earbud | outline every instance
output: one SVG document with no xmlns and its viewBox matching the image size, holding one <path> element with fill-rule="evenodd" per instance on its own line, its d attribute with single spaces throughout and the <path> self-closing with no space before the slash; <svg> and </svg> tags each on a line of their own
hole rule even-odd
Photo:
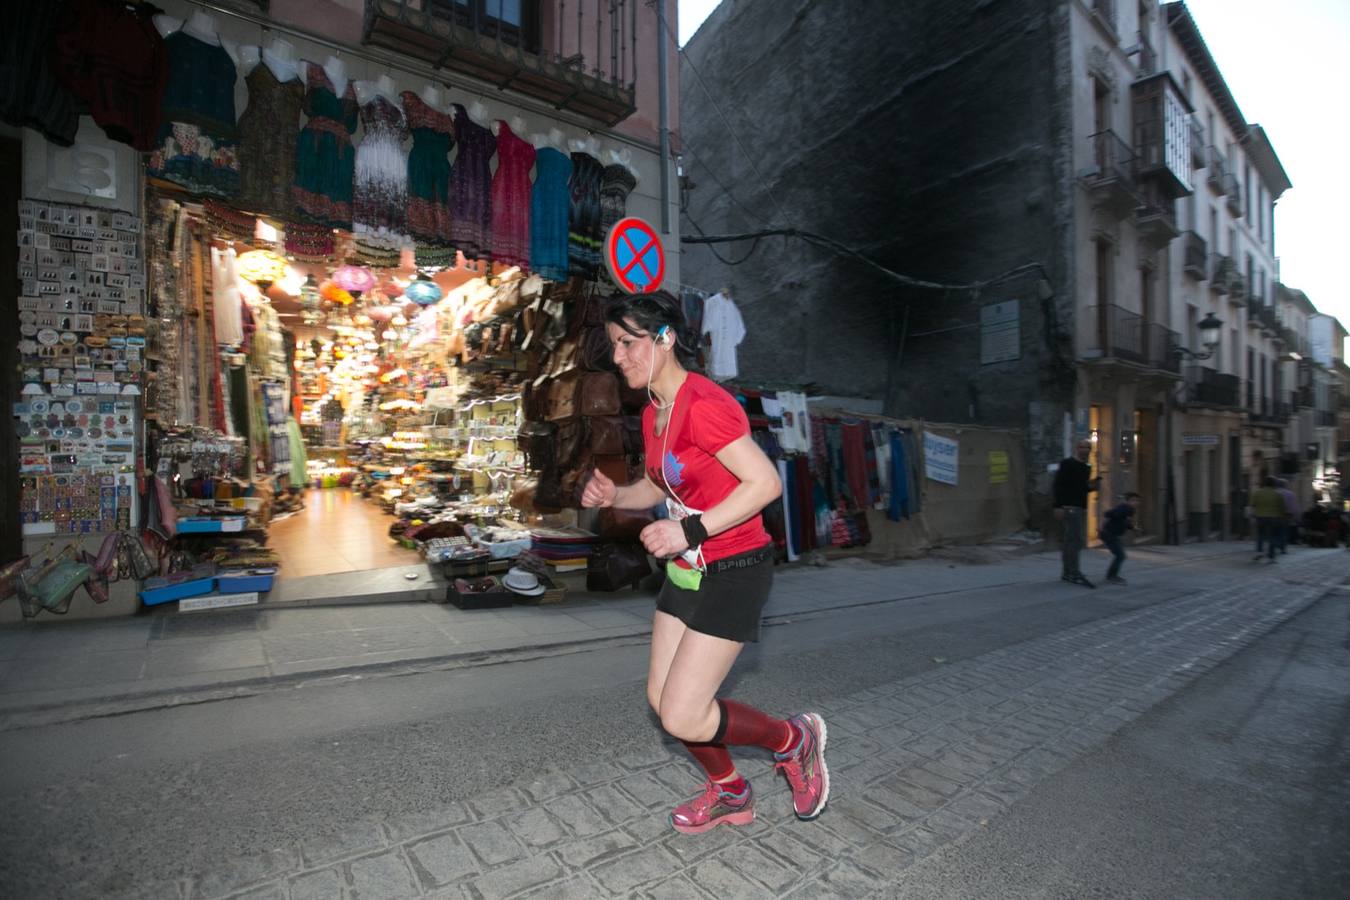
<svg viewBox="0 0 1350 900">
<path fill-rule="evenodd" d="M 658 332 L 656 338 L 656 342 L 665 346 L 670 346 L 673 342 L 673 335 L 669 326 L 662 326 Z"/>
</svg>

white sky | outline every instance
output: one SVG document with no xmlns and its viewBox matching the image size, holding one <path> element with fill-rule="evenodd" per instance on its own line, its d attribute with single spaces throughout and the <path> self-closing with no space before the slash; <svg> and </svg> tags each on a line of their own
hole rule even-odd
<svg viewBox="0 0 1350 900">
<path fill-rule="evenodd" d="M 1350 226 L 1350 118 L 1347 91 L 1350 87 L 1350 2 L 1342 0 L 1186 0 L 1204 38 L 1246 119 L 1264 127 L 1294 186 L 1276 205 L 1276 250 L 1281 262 L 1281 279 L 1290 286 L 1305 290 L 1319 310 L 1336 316 L 1350 328 Z M 678 0 L 679 42 L 683 47 L 721 0 Z"/>
</svg>

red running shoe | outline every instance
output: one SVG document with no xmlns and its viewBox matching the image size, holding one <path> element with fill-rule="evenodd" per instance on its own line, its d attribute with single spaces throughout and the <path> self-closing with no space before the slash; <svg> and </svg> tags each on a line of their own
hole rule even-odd
<svg viewBox="0 0 1350 900">
<path fill-rule="evenodd" d="M 671 823 L 676 830 L 688 834 L 703 833 L 721 824 L 738 825 L 748 825 L 754 821 L 753 797 L 751 788 L 748 782 L 744 792 L 738 795 L 721 790 L 717 784 L 709 781 L 705 786 L 702 794 L 678 806 L 671 814 Z"/>
<path fill-rule="evenodd" d="M 822 718 L 816 713 L 805 713 L 793 717 L 791 721 L 801 730 L 803 736 L 797 748 L 785 754 L 774 754 L 777 761 L 775 767 L 783 773 L 792 789 L 795 814 L 799 820 L 808 821 L 815 819 L 823 812 L 829 797 L 829 773 L 823 756 L 827 740 L 827 728 Z"/>
</svg>

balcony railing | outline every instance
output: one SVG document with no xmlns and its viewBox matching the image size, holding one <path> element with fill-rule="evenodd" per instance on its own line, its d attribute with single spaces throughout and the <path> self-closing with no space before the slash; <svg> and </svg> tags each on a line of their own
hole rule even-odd
<svg viewBox="0 0 1350 900">
<path fill-rule="evenodd" d="M 1097 205 L 1109 209 L 1121 218 L 1129 214 L 1139 202 L 1134 177 L 1134 155 L 1128 143 L 1113 131 L 1107 130 L 1089 136 L 1093 149 L 1093 169 L 1085 179 Z"/>
<path fill-rule="evenodd" d="M 1138 73 L 1141 78 L 1154 74 L 1157 70 L 1157 56 L 1156 52 L 1149 42 L 1147 36 L 1142 32 L 1137 32 L 1138 66 Z"/>
<path fill-rule="evenodd" d="M 1109 29 L 1114 34 L 1118 33 L 1115 6 L 1115 0 L 1092 0 L 1091 4 L 1093 12 Z"/>
<path fill-rule="evenodd" d="M 1225 173 L 1222 178 L 1225 197 L 1230 212 L 1236 219 L 1243 216 L 1243 199 L 1240 184 L 1235 174 Z"/>
<path fill-rule="evenodd" d="M 1142 242 L 1155 249 L 1162 249 L 1180 234 L 1175 218 L 1175 203 L 1170 200 L 1143 200 L 1136 210 L 1136 225 Z"/>
<path fill-rule="evenodd" d="M 1287 403 L 1268 397 L 1259 398 L 1249 399 L 1248 416 L 1250 421 L 1258 423 L 1276 425 L 1286 425 L 1293 411 Z"/>
<path fill-rule="evenodd" d="M 1229 291 L 1230 297 L 1233 302 L 1240 303 L 1245 299 L 1247 292 L 1247 282 L 1245 276 L 1240 273 L 1235 266 L 1229 276 Z"/>
<path fill-rule="evenodd" d="M 1215 252 L 1210 256 L 1210 285 L 1212 290 L 1219 294 L 1227 294 L 1229 289 L 1229 282 L 1232 275 L 1236 270 L 1235 264 L 1231 257 Z"/>
<path fill-rule="evenodd" d="M 1237 408 L 1241 406 L 1241 383 L 1238 376 L 1220 373 L 1207 367 L 1198 365 L 1188 367 L 1186 374 L 1188 402 L 1204 406 Z"/>
<path fill-rule="evenodd" d="M 648 14 L 643 0 L 559 0 L 555 3 L 521 2 L 510 4 L 495 0 L 365 0 L 363 42 L 431 63 L 435 67 L 473 77 L 612 126 L 635 112 L 638 16 Z"/>
<path fill-rule="evenodd" d="M 1298 388 L 1292 393 L 1293 403 L 1296 408 L 1303 409 L 1311 409 L 1315 407 L 1315 394 L 1313 389 L 1309 384 Z"/>
<path fill-rule="evenodd" d="M 1196 231 L 1187 231 L 1184 235 L 1184 241 L 1183 266 L 1185 274 L 1198 281 L 1204 281 L 1208 278 L 1207 265 L 1207 243 Z"/>
<path fill-rule="evenodd" d="M 1252 293 L 1249 297 L 1249 307 L 1252 311 L 1255 318 L 1262 328 L 1273 333 L 1278 333 L 1279 325 L 1274 307 L 1266 304 L 1260 296 Z"/>
<path fill-rule="evenodd" d="M 1337 424 L 1335 410 L 1317 410 L 1316 421 L 1318 427 L 1329 427 L 1334 428 Z"/>
<path fill-rule="evenodd" d="M 1216 193 L 1223 194 L 1223 179 L 1227 171 L 1227 162 L 1223 154 L 1214 146 L 1207 147 L 1208 157 L 1206 176 L 1209 185 Z"/>
<path fill-rule="evenodd" d="M 1090 329 L 1088 352 L 1093 358 L 1114 359 L 1173 373 L 1180 373 L 1180 360 L 1174 349 L 1179 345 L 1177 333 L 1159 324 L 1146 322 L 1141 315 L 1113 304 L 1086 307 Z"/>
</svg>

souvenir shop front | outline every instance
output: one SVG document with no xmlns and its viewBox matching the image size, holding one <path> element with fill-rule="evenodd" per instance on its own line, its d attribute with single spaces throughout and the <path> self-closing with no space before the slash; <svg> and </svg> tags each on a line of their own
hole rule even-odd
<svg viewBox="0 0 1350 900">
<path fill-rule="evenodd" d="M 26 172 L 19 233 L 21 371 L 14 406 L 21 456 L 24 551 L 0 587 L 21 597 L 23 613 L 130 610 L 171 600 L 226 605 L 265 599 L 278 580 L 431 563 L 455 593 L 472 592 L 476 605 L 560 596 L 559 573 L 584 568 L 596 547 L 634 538 L 633 522 L 577 520 L 580 479 L 596 465 L 622 479 L 640 468 L 633 415 L 646 399 L 625 390 L 611 367 L 601 307 L 614 288 L 599 258 L 602 236 L 623 215 L 658 215 L 654 199 L 635 191 L 650 153 L 473 95 L 283 38 L 250 47 L 231 19 L 194 12 L 181 21 L 119 4 L 88 3 L 109 21 L 32 23 L 29 39 L 52 50 L 37 89 L 0 112 L 54 159 L 103 150 L 114 172 L 130 150 L 132 182 L 75 203 L 53 164 L 45 179 Z M 117 89 L 73 74 L 80 54 L 107 57 L 107 34 L 121 34 L 137 52 L 119 55 Z"/>
</svg>

